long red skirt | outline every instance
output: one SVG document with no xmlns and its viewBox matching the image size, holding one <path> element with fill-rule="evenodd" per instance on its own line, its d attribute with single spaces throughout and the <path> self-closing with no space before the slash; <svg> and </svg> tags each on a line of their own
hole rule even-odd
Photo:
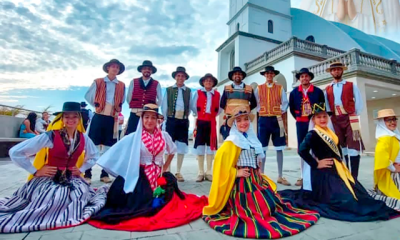
<svg viewBox="0 0 400 240">
<path fill-rule="evenodd" d="M 191 194 L 184 194 L 186 199 L 182 200 L 174 193 L 172 200 L 159 211 L 156 215 L 148 217 L 140 217 L 123 221 L 115 225 L 95 220 L 89 220 L 89 224 L 97 228 L 114 230 L 135 231 L 151 231 L 171 228 L 180 226 L 188 223 L 201 217 L 203 207 L 208 203 L 207 197 L 203 196 L 201 197 Z"/>
</svg>

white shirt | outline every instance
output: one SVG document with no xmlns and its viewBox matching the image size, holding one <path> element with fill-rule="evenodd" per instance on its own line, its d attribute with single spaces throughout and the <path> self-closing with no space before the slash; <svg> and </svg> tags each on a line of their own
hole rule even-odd
<svg viewBox="0 0 400 240">
<path fill-rule="evenodd" d="M 343 80 L 337 83 L 333 82 L 330 84 L 333 88 L 334 100 L 334 105 L 337 106 L 343 106 L 342 100 L 342 96 L 343 86 L 347 81 Z M 355 103 L 355 107 L 356 115 L 360 115 L 363 109 L 363 103 L 362 101 L 360 92 L 357 86 L 358 85 L 353 84 L 353 92 Z M 326 91 L 324 91 L 326 106 L 327 111 L 331 111 L 329 104 Z"/>
<path fill-rule="evenodd" d="M 178 88 L 178 93 L 176 102 L 175 111 L 184 111 L 184 104 L 183 91 L 187 90 L 186 89 L 186 86 L 184 85 L 181 87 L 177 87 L 176 83 L 174 86 L 173 84 L 173 88 Z M 168 94 L 166 93 L 163 98 L 161 106 L 162 113 L 166 119 L 167 116 L 168 118 Z M 189 97 L 189 110 L 188 115 L 190 115 L 191 107 L 191 100 Z"/>
<path fill-rule="evenodd" d="M 53 143 L 47 134 L 41 134 L 33 138 L 29 139 L 22 142 L 10 149 L 9 154 L 11 159 L 15 164 L 29 172 L 29 173 L 34 174 L 37 170 L 33 165 L 30 160 L 30 158 L 35 156 L 42 148 L 53 148 Z M 83 134 L 85 141 L 85 149 L 84 147 L 85 155 L 85 159 L 83 164 L 80 169 L 81 172 L 84 172 L 88 169 L 95 165 L 99 155 L 97 148 L 87 134 Z"/>
<path fill-rule="evenodd" d="M 234 83 L 232 84 L 234 89 L 242 89 L 246 86 L 245 85 L 242 81 L 242 83 L 238 85 Z"/>
<path fill-rule="evenodd" d="M 115 90 L 116 86 L 119 82 L 116 77 L 112 82 L 107 75 L 104 79 L 104 80 L 106 84 L 106 103 L 108 103 L 112 105 L 114 105 Z M 89 89 L 85 95 L 85 98 L 88 103 L 92 106 L 95 107 L 95 104 L 94 104 L 96 92 L 97 87 L 96 82 L 93 82 Z"/>
<path fill-rule="evenodd" d="M 289 103 L 288 99 L 287 98 L 286 92 L 285 92 L 283 87 L 282 86 L 281 95 L 281 109 L 282 113 L 285 113 L 287 110 Z M 260 110 L 260 100 L 258 92 L 258 87 L 257 87 L 254 92 L 255 97 L 257 101 L 257 112 L 261 111 Z M 272 87 L 274 83 L 271 84 L 267 83 L 267 87 L 270 88 Z"/>
<path fill-rule="evenodd" d="M 176 153 L 177 152 L 177 148 L 175 144 L 172 140 L 172 139 L 168 133 L 163 131 L 162 133 L 165 141 L 165 147 L 164 151 L 162 151 L 157 155 L 156 155 L 154 159 L 154 163 L 161 167 L 164 165 L 164 154 L 171 155 Z M 140 164 L 143 165 L 151 165 L 153 161 L 153 156 L 148 150 L 143 142 L 142 142 L 140 150 Z"/>
<path fill-rule="evenodd" d="M 126 102 L 129 104 L 132 98 L 132 96 L 134 89 L 134 80 L 131 80 L 128 90 L 127 96 L 126 98 Z M 162 92 L 161 85 L 162 84 L 158 83 L 157 90 L 157 96 L 156 103 L 159 107 L 160 106 L 162 99 Z M 147 79 L 149 80 L 143 80 L 145 86 L 146 88 L 148 84 L 152 78 Z"/>
<path fill-rule="evenodd" d="M 204 87 L 200 89 L 200 90 L 206 93 L 207 97 L 206 109 L 206 113 L 211 113 L 212 96 L 216 93 L 215 92 L 213 88 L 211 91 L 207 91 Z M 191 109 L 193 113 L 194 116 L 197 116 L 197 107 L 198 95 L 198 91 L 195 91 L 191 103 Z M 218 115 L 224 110 L 221 108 L 219 108 L 218 114 L 216 115 Z"/>
</svg>

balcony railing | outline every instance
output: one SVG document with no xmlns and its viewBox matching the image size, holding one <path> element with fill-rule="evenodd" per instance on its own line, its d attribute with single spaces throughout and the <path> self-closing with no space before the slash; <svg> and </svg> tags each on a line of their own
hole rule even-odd
<svg viewBox="0 0 400 240">
<path fill-rule="evenodd" d="M 327 59 L 345 53 L 344 51 L 308 41 L 299 39 L 296 37 L 292 37 L 292 38 L 269 51 L 266 52 L 260 56 L 253 60 L 245 64 L 246 71 L 251 71 L 251 70 L 262 66 L 269 62 L 284 56 L 289 53 L 295 51 L 304 53 L 316 56 Z"/>
<path fill-rule="evenodd" d="M 314 73 L 316 80 L 319 78 L 324 78 L 324 75 L 330 76 L 331 75 L 325 71 L 327 70 L 332 62 L 341 62 L 347 66 L 351 70 L 361 70 L 373 73 L 372 72 L 391 77 L 400 80 L 400 64 L 395 60 L 391 60 L 380 57 L 375 55 L 362 52 L 358 49 L 353 49 L 348 52 L 326 60 L 314 65 L 309 67 L 309 70 Z"/>
</svg>

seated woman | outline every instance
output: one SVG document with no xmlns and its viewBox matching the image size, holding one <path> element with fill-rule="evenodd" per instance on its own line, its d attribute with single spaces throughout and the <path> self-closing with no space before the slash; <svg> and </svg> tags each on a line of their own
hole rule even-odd
<svg viewBox="0 0 400 240">
<path fill-rule="evenodd" d="M 95 164 L 98 157 L 97 149 L 91 140 L 85 135 L 81 119 L 79 103 L 66 102 L 63 107 L 63 111 L 58 113 L 52 124 L 48 127 L 50 131 L 25 141 L 13 147 L 10 151 L 10 157 L 13 162 L 26 170 L 31 174 L 28 179 L 29 181 L 20 188 L 10 197 L 0 199 L 0 229 L 2 233 L 26 232 L 71 227 L 78 225 L 84 222 L 93 214 L 100 210 L 106 202 L 107 186 L 101 187 L 96 192 L 80 177 L 81 173 Z M 36 154 L 33 166 L 29 158 Z"/>
<path fill-rule="evenodd" d="M 293 208 L 289 202 L 284 202 L 276 191 L 276 184 L 266 176 L 262 175 L 259 167 L 264 156 L 262 146 L 255 134 L 251 125 L 254 115 L 250 114 L 245 107 L 238 106 L 234 111 L 233 117 L 228 120 L 228 124 L 231 128 L 229 136 L 217 152 L 214 163 L 213 179 L 209 196 L 209 205 L 203 209 L 204 221 L 214 229 L 227 235 L 246 238 L 281 238 L 297 234 L 316 223 L 319 218 L 319 214 L 315 212 Z"/>
<path fill-rule="evenodd" d="M 32 138 L 39 134 L 35 129 L 35 127 L 37 119 L 37 114 L 34 112 L 30 112 L 27 117 L 22 123 L 20 127 L 19 133 L 19 137 L 22 138 Z"/>
<path fill-rule="evenodd" d="M 369 191 L 370 195 L 376 199 L 384 201 L 386 205 L 396 210 L 400 211 L 400 133 L 397 127 L 397 116 L 391 108 L 378 111 L 378 123 L 376 129 L 376 135 L 377 143 L 375 151 L 374 183 L 375 191 Z"/>
<path fill-rule="evenodd" d="M 107 229 L 133 231 L 149 231 L 179 226 L 201 217 L 201 211 L 207 202 L 207 198 L 183 193 L 178 188 L 177 181 L 173 174 L 166 172 L 176 151 L 176 147 L 171 138 L 167 133 L 161 131 L 157 125 L 159 117 L 158 106 L 154 104 L 147 104 L 139 114 L 140 118 L 136 132 L 128 135 L 112 147 L 99 159 L 98 164 L 116 178 L 109 191 L 106 206 L 90 220 L 89 224 L 99 228 Z M 164 153 L 168 155 L 164 165 L 163 158 Z"/>
<path fill-rule="evenodd" d="M 400 214 L 386 206 L 383 202 L 373 199 L 359 182 L 353 178 L 343 161 L 342 153 L 339 144 L 337 135 L 329 128 L 330 120 L 328 113 L 325 110 L 325 103 L 320 104 L 314 104 L 310 124 L 310 130 L 304 140 L 300 145 L 298 153 L 306 162 L 303 173 L 303 188 L 299 190 L 285 190 L 279 192 L 283 198 L 292 200 L 297 207 L 318 211 L 322 217 L 339 220 L 355 222 L 385 220 Z"/>
</svg>

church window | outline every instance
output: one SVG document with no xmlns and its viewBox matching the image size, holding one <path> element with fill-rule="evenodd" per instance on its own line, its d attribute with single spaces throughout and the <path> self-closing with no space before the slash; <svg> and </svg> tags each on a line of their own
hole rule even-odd
<svg viewBox="0 0 400 240">
<path fill-rule="evenodd" d="M 268 22 L 268 33 L 273 33 L 274 29 L 273 31 L 273 22 L 274 21 L 270 20 Z"/>
<path fill-rule="evenodd" d="M 307 37 L 306 40 L 312 42 L 316 43 L 315 42 L 315 40 L 314 36 L 311 35 Z"/>
<path fill-rule="evenodd" d="M 232 70 L 234 68 L 235 64 L 235 50 L 232 50 L 230 54 L 230 70 Z"/>
</svg>

